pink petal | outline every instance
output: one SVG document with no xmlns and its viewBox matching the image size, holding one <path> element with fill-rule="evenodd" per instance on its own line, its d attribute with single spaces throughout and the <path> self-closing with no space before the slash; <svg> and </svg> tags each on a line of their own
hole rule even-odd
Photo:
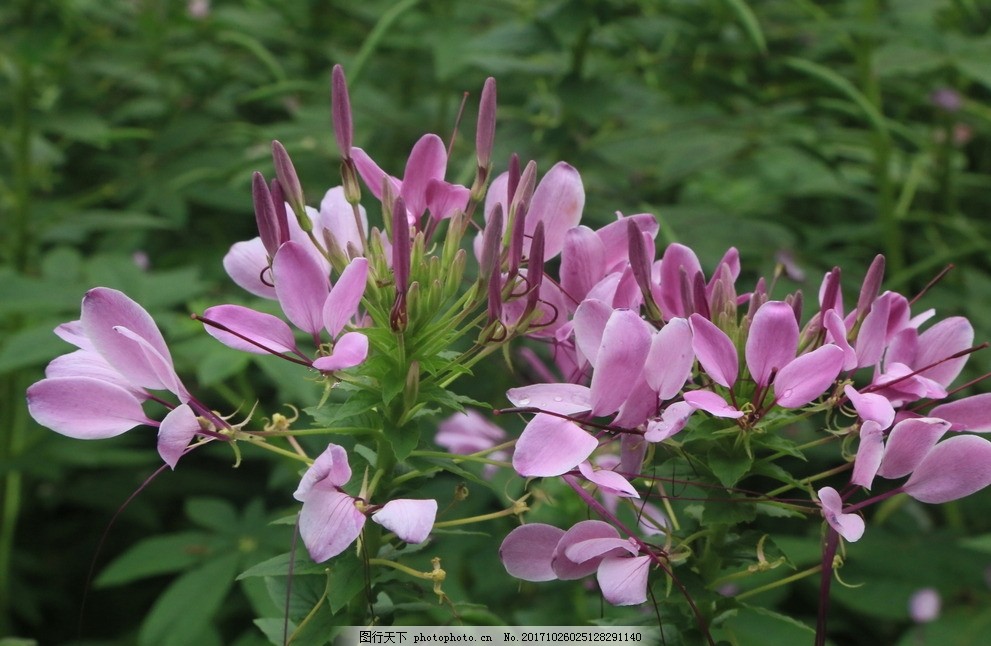
<svg viewBox="0 0 991 646">
<path fill-rule="evenodd" d="M 289 326 L 279 318 L 269 314 L 256 311 L 239 305 L 228 304 L 209 308 L 204 311 L 203 317 L 226 327 L 249 339 L 253 340 L 268 350 L 264 349 L 236 335 L 207 324 L 204 325 L 206 332 L 228 347 L 255 354 L 267 354 L 269 350 L 277 353 L 292 353 L 297 351 L 293 332 Z"/>
<path fill-rule="evenodd" d="M 562 536 L 557 544 L 552 557 L 552 569 L 558 579 L 563 580 L 573 580 L 581 578 L 595 572 L 602 559 L 601 555 L 578 562 L 568 557 L 567 550 L 575 544 L 593 539 L 612 539 L 621 540 L 617 531 L 612 525 L 601 521 L 592 520 L 578 522 Z"/>
<path fill-rule="evenodd" d="M 585 200 L 584 188 L 578 170 L 563 162 L 558 162 L 547 172 L 537 185 L 530 203 L 525 225 L 524 255 L 529 256 L 529 248 L 530 240 L 538 222 L 543 222 L 545 231 L 544 254 L 545 260 L 550 260 L 562 252 L 566 232 L 580 223 Z"/>
<path fill-rule="evenodd" d="M 362 228 L 360 233 L 354 215 L 354 208 L 345 199 L 343 187 L 336 187 L 328 190 L 321 201 L 318 218 L 320 227 L 332 235 L 341 251 L 347 252 L 349 245 L 353 247 L 358 254 L 362 253 L 364 249 L 364 236 L 368 236 L 369 230 L 367 216 L 364 207 L 359 206 L 359 216 Z"/>
<path fill-rule="evenodd" d="M 643 534 L 651 536 L 669 533 L 671 524 L 665 513 L 655 506 L 649 503 L 643 503 L 639 509 L 638 516 L 639 514 L 638 526 Z"/>
<path fill-rule="evenodd" d="M 65 323 L 59 325 L 53 330 L 56 336 L 80 349 L 95 352 L 96 350 L 87 336 L 81 322 L 77 320 Z"/>
<path fill-rule="evenodd" d="M 29 413 L 38 423 L 66 436 L 78 439 L 102 439 L 117 436 L 140 424 L 155 424 L 145 416 L 140 402 L 133 394 L 117 385 L 89 377 L 65 377 L 41 380 L 27 389 L 27 402 Z"/>
<path fill-rule="evenodd" d="M 48 364 L 45 370 L 45 377 L 50 378 L 88 377 L 103 381 L 108 382 L 127 390 L 134 396 L 140 400 L 146 400 L 149 396 L 143 389 L 134 387 L 96 351 L 80 349 L 65 355 L 58 356 Z"/>
<path fill-rule="evenodd" d="M 500 558 L 506 570 L 511 576 L 528 581 L 548 581 L 556 578 L 552 565 L 552 558 L 558 543 L 565 533 L 563 529 L 540 523 L 533 523 L 520 526 L 511 531 L 502 542 L 499 550 Z"/>
<path fill-rule="evenodd" d="M 262 239 L 258 237 L 248 241 L 238 242 L 233 245 L 223 259 L 223 267 L 234 283 L 254 295 L 264 298 L 275 300 L 276 296 L 275 288 L 271 283 L 271 273 L 268 268 L 269 260 Z M 269 283 L 264 282 L 263 277 L 267 279 Z"/>
<path fill-rule="evenodd" d="M 455 413 L 441 422 L 438 426 L 438 431 L 434 438 L 435 443 L 456 454 L 470 454 L 490 448 L 505 439 L 506 435 L 504 431 L 474 409 L 467 409 L 463 412 Z"/>
<path fill-rule="evenodd" d="M 698 314 L 692 314 L 689 320 L 693 334 L 692 341 L 692 347 L 702 367 L 708 376 L 716 383 L 725 387 L 731 388 L 737 379 L 739 365 L 737 352 L 733 343 L 725 333 L 710 321 Z"/>
<path fill-rule="evenodd" d="M 744 413 L 735 408 L 719 395 L 711 390 L 700 389 L 684 393 L 684 401 L 693 408 L 705 411 L 717 417 L 736 419 L 742 417 Z"/>
<path fill-rule="evenodd" d="M 629 220 L 633 220 L 638 229 L 652 240 L 656 237 L 659 227 L 657 219 L 653 214 L 645 213 L 620 218 L 595 231 L 603 243 L 604 255 L 604 271 L 610 273 L 623 270 L 629 263 L 629 241 L 628 234 Z"/>
<path fill-rule="evenodd" d="M 878 365 L 887 343 L 887 338 L 890 302 L 888 298 L 881 297 L 874 301 L 869 312 L 862 323 L 856 339 L 856 350 L 859 367 Z"/>
<path fill-rule="evenodd" d="M 97 351 L 133 385 L 145 388 L 170 390 L 173 372 L 171 356 L 161 333 L 147 311 L 120 291 L 104 288 L 96 288 L 89 291 L 83 299 L 81 321 L 86 334 Z M 114 330 L 121 327 L 130 330 L 135 336 L 143 339 L 168 366 L 164 376 L 158 361 L 150 362 L 145 351 L 131 339 Z M 163 375 L 170 383 L 163 383 Z"/>
<path fill-rule="evenodd" d="M 879 395 L 871 393 L 861 393 L 848 384 L 844 388 L 844 392 L 850 400 L 861 419 L 865 421 L 870 420 L 876 421 L 883 429 L 889 428 L 894 419 L 894 410 L 890 402 L 885 398 Z"/>
<path fill-rule="evenodd" d="M 620 385 L 629 384 L 639 377 L 650 348 L 651 340 L 651 333 L 649 325 L 641 319 L 637 312 L 630 310 L 616 310 L 610 317 L 603 331 L 601 343 L 597 353 L 595 368 L 591 382 L 592 412 L 595 416 L 610 414 L 617 411 L 629 395 L 629 390 Z"/>
<path fill-rule="evenodd" d="M 402 540 L 408 543 L 420 543 L 426 540 L 433 526 L 437 510 L 437 501 L 430 499 L 426 500 L 398 499 L 387 503 L 372 515 L 372 520 L 393 532 Z"/>
<path fill-rule="evenodd" d="M 863 518 L 856 514 L 842 513 L 842 499 L 836 490 L 831 487 L 824 487 L 817 492 L 825 519 L 830 526 L 846 540 L 850 542 L 856 542 L 861 538 L 865 530 L 865 524 Z"/>
<path fill-rule="evenodd" d="M 875 421 L 866 421 L 862 424 L 859 434 L 860 440 L 855 460 L 851 483 L 865 488 L 869 490 L 880 465 L 884 452 L 884 432 Z"/>
<path fill-rule="evenodd" d="M 942 361 L 933 367 L 922 371 L 920 375 L 933 380 L 947 387 L 959 374 L 970 355 L 966 355 L 944 362 L 945 358 L 968 349 L 973 345 L 974 331 L 968 320 L 962 317 L 952 317 L 939 322 L 919 335 L 919 351 L 912 367 L 918 369 Z"/>
<path fill-rule="evenodd" d="M 114 328 L 115 332 L 133 342 L 140 353 L 144 358 L 148 367 L 153 371 L 162 388 L 177 395 L 184 402 L 189 400 L 190 396 L 181 382 L 174 369 L 171 358 L 161 355 L 156 347 L 152 346 L 145 338 L 138 335 L 126 327 L 119 326 Z"/>
<path fill-rule="evenodd" d="M 691 328 L 687 320 L 682 318 L 671 318 L 653 337 L 644 368 L 644 373 L 649 384 L 657 393 L 659 400 L 664 401 L 672 398 L 680 392 L 690 376 L 695 357 L 692 348 L 692 335 Z"/>
<path fill-rule="evenodd" d="M 574 468 L 594 451 L 598 444 L 596 439 L 573 422 L 543 414 L 537 414 L 527 425 L 517 442 L 513 458 L 514 469 L 524 477 L 545 477 L 561 475 Z"/>
<path fill-rule="evenodd" d="M 618 427 L 627 428 L 637 428 L 646 422 L 652 415 L 656 414 L 658 403 L 656 393 L 650 386 L 642 373 L 627 388 L 625 399 L 612 423 Z"/>
<path fill-rule="evenodd" d="M 818 398 L 833 384 L 842 368 L 844 360 L 844 353 L 837 345 L 825 345 L 799 357 L 782 368 L 773 382 L 777 404 L 785 408 L 799 408 Z"/>
<path fill-rule="evenodd" d="M 465 212 L 470 198 L 470 191 L 467 187 L 457 184 L 453 184 L 440 180 L 429 180 L 426 193 L 427 207 L 433 219 L 437 220 L 451 218 L 455 212 Z"/>
<path fill-rule="evenodd" d="M 545 384 L 535 384 L 519 388 L 510 389 L 506 394 L 507 398 L 517 407 L 533 407 L 546 411 L 567 415 L 573 415 L 577 413 L 586 412 L 591 409 L 591 394 L 589 388 L 578 384 L 558 383 L 549 383 Z"/>
<path fill-rule="evenodd" d="M 596 485 L 605 492 L 624 497 L 628 497 L 639 498 L 639 494 L 629 481 L 621 475 L 612 470 L 604 469 L 594 469 L 588 461 L 584 461 L 578 465 L 579 470 L 586 479 Z"/>
<path fill-rule="evenodd" d="M 613 312 L 613 308 L 603 301 L 594 299 L 586 299 L 578 305 L 573 318 L 575 339 L 578 350 L 594 365 L 597 361 L 598 351 L 602 341 L 603 332 L 608 321 Z"/>
<path fill-rule="evenodd" d="M 563 290 L 576 302 L 581 302 L 592 288 L 604 275 L 604 248 L 601 239 L 589 227 L 577 226 L 566 232 L 561 256 L 560 279 Z"/>
<path fill-rule="evenodd" d="M 176 464 L 194 437 L 202 430 L 197 417 L 188 404 L 182 404 L 168 413 L 159 426 L 157 445 L 158 453 L 170 468 L 175 469 Z"/>
<path fill-rule="evenodd" d="M 345 269 L 327 297 L 322 309 L 322 317 L 325 327 L 332 338 L 336 338 L 344 327 L 357 315 L 360 302 L 364 294 L 367 282 L 368 262 L 364 257 L 354 258 Z"/>
<path fill-rule="evenodd" d="M 681 274 L 685 273 L 690 282 L 695 275 L 702 272 L 700 264 L 696 255 L 689 247 L 676 243 L 672 243 L 666 248 L 660 263 L 660 306 L 665 319 L 676 317 L 687 317 L 691 312 L 686 311 L 682 296 L 681 285 Z"/>
<path fill-rule="evenodd" d="M 766 303 L 759 308 L 753 318 L 747 338 L 745 352 L 746 361 L 752 377 L 758 385 L 765 386 L 769 383 L 772 373 L 780 370 L 795 358 L 798 346 L 799 329 L 794 310 L 789 304 L 779 301 L 772 301 Z"/>
<path fill-rule="evenodd" d="M 648 578 L 651 560 L 649 556 L 640 556 L 636 557 L 612 557 L 604 559 L 599 566 L 597 574 L 597 580 L 604 599 L 613 605 L 620 606 L 640 604 L 646 602 Z"/>
<path fill-rule="evenodd" d="M 443 180 L 446 171 L 447 157 L 446 148 L 442 140 L 436 134 L 426 134 L 417 141 L 410 153 L 405 169 L 399 194 L 404 200 L 408 211 L 413 218 L 418 218 L 427 211 L 427 189 L 431 180 Z"/>
<path fill-rule="evenodd" d="M 958 431 L 964 430 L 981 433 L 991 432 L 991 393 L 983 393 L 934 407 L 930 413 L 932 417 L 942 418 L 952 424 L 951 430 Z"/>
<path fill-rule="evenodd" d="M 991 442 L 981 437 L 973 435 L 961 435 L 952 437 L 936 445 L 925 457 L 902 488 L 905 493 L 922 502 L 938 504 L 961 498 L 976 492 L 991 484 Z"/>
<path fill-rule="evenodd" d="M 649 442 L 655 443 L 660 442 L 671 437 L 683 429 L 691 415 L 697 408 L 687 401 L 670 403 L 662 412 L 660 420 L 654 420 L 648 423 L 644 438 Z M 726 402 L 722 400 L 722 406 L 726 406 Z"/>
<path fill-rule="evenodd" d="M 389 181 L 395 196 L 400 195 L 402 185 L 399 180 L 386 174 L 361 148 L 355 147 L 352 150 L 352 158 L 359 174 L 374 197 L 381 201 L 383 197 L 383 185 L 384 181 Z"/>
<path fill-rule="evenodd" d="M 348 332 L 341 336 L 334 345 L 331 355 L 318 358 L 313 363 L 314 368 L 323 372 L 330 372 L 347 369 L 361 364 L 367 358 L 369 346 L 367 337 L 359 332 Z"/>
<path fill-rule="evenodd" d="M 364 515 L 356 508 L 354 498 L 334 488 L 316 487 L 309 491 L 299 516 L 299 529 L 303 542 L 314 562 L 323 562 L 343 552 L 358 538 L 366 520 Z"/>
<path fill-rule="evenodd" d="M 844 354 L 843 371 L 849 371 L 857 368 L 857 354 L 848 341 L 846 328 L 844 323 L 835 310 L 831 309 L 826 312 L 824 319 L 824 325 L 829 333 L 826 340 L 840 347 Z"/>
<path fill-rule="evenodd" d="M 889 433 L 878 475 L 890 479 L 903 477 L 913 472 L 925 457 L 949 428 L 949 422 L 934 418 L 912 418 L 899 421 Z"/>
<path fill-rule="evenodd" d="M 329 444 L 322 454 L 315 459 L 313 463 L 303 475 L 297 489 L 293 495 L 296 500 L 305 502 L 311 490 L 319 485 L 325 488 L 341 487 L 349 481 L 352 474 L 349 464 L 346 450 L 341 446 L 334 444 Z"/>
<path fill-rule="evenodd" d="M 605 557 L 622 555 L 624 552 L 631 555 L 637 554 L 637 548 L 632 545 L 630 541 L 617 537 L 590 537 L 567 546 L 563 548 L 564 554 L 575 563 L 581 564 L 593 559 L 599 559 Z"/>
<path fill-rule="evenodd" d="M 273 261 L 273 271 L 278 299 L 283 310 L 287 317 L 294 325 L 310 334 L 315 335 L 323 328 L 323 307 L 329 292 L 329 280 L 324 270 L 299 242 L 289 241 L 280 247 Z"/>
</svg>

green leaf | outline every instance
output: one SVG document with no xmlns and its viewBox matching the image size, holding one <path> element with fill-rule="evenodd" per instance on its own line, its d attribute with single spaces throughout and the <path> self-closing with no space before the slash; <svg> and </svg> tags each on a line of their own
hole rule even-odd
<svg viewBox="0 0 991 646">
<path fill-rule="evenodd" d="M 289 553 L 284 553 L 266 560 L 251 567 L 237 576 L 237 580 L 262 576 L 289 576 Z M 293 575 L 323 574 L 328 570 L 328 565 L 313 563 L 305 554 L 297 553 L 293 563 Z"/>
<path fill-rule="evenodd" d="M 188 518 L 199 525 L 222 534 L 229 534 L 238 532 L 239 521 L 237 512 L 231 503 L 219 498 L 196 498 L 186 501 L 185 512 Z"/>
<path fill-rule="evenodd" d="M 756 16 L 747 3 L 743 0 L 725 0 L 730 6 L 742 24 L 744 29 L 754 44 L 761 54 L 767 54 L 766 40 Z"/>
<path fill-rule="evenodd" d="M 809 60 L 790 57 L 785 62 L 789 67 L 819 80 L 838 91 L 856 104 L 873 127 L 879 133 L 887 135 L 887 128 L 884 117 L 873 103 L 858 89 L 852 83 L 829 68 Z"/>
<path fill-rule="evenodd" d="M 414 422 L 401 427 L 386 430 L 386 436 L 392 447 L 397 460 L 403 460 L 408 457 L 413 450 L 417 447 L 421 433 L 421 426 L 419 422 Z"/>
<path fill-rule="evenodd" d="M 196 642 L 195 637 L 206 628 L 231 589 L 237 570 L 239 554 L 228 554 L 186 573 L 174 581 L 156 601 L 150 612 L 141 625 L 138 642 L 140 646 L 185 646 Z"/>
<path fill-rule="evenodd" d="M 139 542 L 109 564 L 93 582 L 97 588 L 124 584 L 141 579 L 184 570 L 202 560 L 204 556 L 212 553 L 215 548 L 215 543 L 210 535 L 200 532 L 186 532 L 175 534 L 150 537 Z"/>
<path fill-rule="evenodd" d="M 753 460 L 742 447 L 729 447 L 724 445 L 727 443 L 721 443 L 714 446 L 708 453 L 708 466 L 723 485 L 727 487 L 732 487 L 750 470 Z"/>
<path fill-rule="evenodd" d="M 815 635 L 815 630 L 799 621 L 790 617 L 765 608 L 745 606 L 728 618 L 721 628 L 734 643 L 743 644 L 808 644 Z"/>
<path fill-rule="evenodd" d="M 354 596 L 361 592 L 364 587 L 365 578 L 361 561 L 353 554 L 348 552 L 335 559 L 330 575 L 330 585 L 328 593 L 328 598 L 331 610 L 335 614 L 349 603 Z"/>
</svg>

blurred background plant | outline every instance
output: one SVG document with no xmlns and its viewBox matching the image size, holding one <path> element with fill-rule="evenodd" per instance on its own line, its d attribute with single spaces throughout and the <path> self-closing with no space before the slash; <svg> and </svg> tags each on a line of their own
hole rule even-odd
<svg viewBox="0 0 991 646">
<path fill-rule="evenodd" d="M 232 576 L 287 548 L 289 529 L 267 521 L 292 512 L 282 492 L 296 474 L 258 455 L 231 472 L 232 457 L 218 448 L 198 452 L 175 472 L 155 478 L 115 522 L 98 557 L 95 533 L 159 466 L 147 431 L 93 444 L 80 444 L 36 427 L 25 412 L 23 390 L 65 349 L 51 328 L 76 316 L 84 290 L 99 284 L 125 290 L 156 316 L 175 350 L 180 373 L 194 375 L 219 403 L 237 407 L 246 397 L 261 397 L 261 410 L 276 412 L 283 401 L 310 402 L 319 394 L 266 358 L 244 358 L 207 338 L 186 315 L 221 300 L 248 300 L 225 279 L 219 260 L 232 243 L 252 236 L 250 171 L 271 172 L 268 143 L 279 138 L 289 148 L 312 205 L 338 180 L 338 159 L 329 125 L 329 68 L 341 62 L 347 70 L 360 145 L 397 173 L 411 144 L 424 131 L 450 138 L 464 91 L 498 78 L 500 110 L 494 159 L 535 158 L 542 171 L 564 159 L 581 170 L 588 194 L 585 222 L 607 222 L 615 211 L 657 213 L 664 243 L 676 240 L 694 247 L 710 268 L 728 246 L 738 246 L 747 266 L 770 274 L 779 265 L 782 293 L 797 286 L 815 290 L 820 276 L 833 265 L 865 268 L 876 252 L 888 255 L 888 286 L 916 294 L 949 262 L 958 266 L 923 298 L 943 315 L 962 314 L 974 322 L 978 340 L 991 339 L 991 6 L 978 0 L 499 0 L 487 4 L 443 0 L 8 0 L 0 6 L 0 634 L 63 644 L 81 635 L 87 643 L 268 644 L 250 617 L 280 614 L 271 600 L 272 578 Z M 991 497 L 987 493 L 934 510 L 914 503 L 886 508 L 842 572 L 864 588 L 836 588 L 832 622 L 837 643 L 981 643 L 980 627 L 991 621 L 986 565 L 991 564 Z M 489 604 L 474 620 L 520 624 L 588 619 L 567 597 L 533 609 L 533 597 L 517 594 L 515 581 L 453 576 L 447 594 Z M 802 618 L 814 616 L 815 590 L 810 582 L 768 595 L 768 604 Z M 944 600 L 941 616 L 924 627 L 911 625 L 907 601 L 915 589 L 934 587 Z M 817 561 L 817 536 L 776 541 L 799 568 Z M 789 643 L 789 628 L 757 619 L 740 620 L 742 644 L 748 620 L 762 643 Z M 456 140 L 451 173 L 469 183 L 474 161 L 469 140 Z M 511 379 L 481 374 L 472 396 L 495 403 Z M 483 544 L 465 536 L 463 568 L 497 568 L 496 555 L 474 553 Z M 80 631 L 74 625 L 93 560 L 99 573 L 88 593 Z M 415 607 L 395 618 L 441 622 L 445 617 Z M 970 361 L 973 378 L 989 370 L 985 354 Z"/>
</svg>

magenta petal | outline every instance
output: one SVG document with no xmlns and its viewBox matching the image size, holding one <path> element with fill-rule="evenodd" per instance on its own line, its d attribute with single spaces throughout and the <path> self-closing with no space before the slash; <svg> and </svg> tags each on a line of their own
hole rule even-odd
<svg viewBox="0 0 991 646">
<path fill-rule="evenodd" d="M 427 210 L 427 191 L 430 180 L 443 180 L 446 171 L 447 157 L 446 148 L 442 140 L 436 134 L 426 134 L 417 141 L 410 153 L 405 169 L 400 192 L 400 196 L 404 199 L 408 211 L 414 218 L 418 218 Z"/>
<path fill-rule="evenodd" d="M 176 463 L 183 454 L 191 441 L 201 429 L 198 419 L 188 404 L 182 404 L 168 413 L 159 426 L 157 449 L 164 462 L 171 468 L 175 469 Z"/>
<path fill-rule="evenodd" d="M 968 320 L 962 317 L 951 317 L 932 326 L 918 337 L 919 350 L 913 366 L 917 369 L 933 364 L 939 364 L 921 371 L 920 375 L 935 381 L 943 386 L 948 386 L 958 375 L 970 356 L 964 355 L 947 361 L 943 359 L 968 349 L 973 345 L 974 331 Z"/>
<path fill-rule="evenodd" d="M 451 184 L 445 181 L 435 179 L 429 181 L 426 193 L 427 207 L 433 220 L 450 218 L 457 212 L 464 212 L 470 199 L 471 192 L 467 187 L 457 184 Z"/>
<path fill-rule="evenodd" d="M 838 492 L 831 487 L 825 487 L 817 491 L 824 517 L 829 525 L 841 536 L 849 542 L 855 542 L 861 538 L 865 530 L 865 522 L 859 515 L 850 513 L 842 513 L 842 500 Z"/>
<path fill-rule="evenodd" d="M 761 306 L 754 315 L 748 334 L 745 351 L 746 362 L 752 377 L 758 385 L 765 386 L 769 383 L 772 373 L 780 370 L 795 358 L 798 346 L 799 329 L 793 308 L 787 303 L 779 301 L 770 301 Z"/>
<path fill-rule="evenodd" d="M 584 461 L 578 465 L 580 473 L 588 480 L 593 483 L 606 492 L 617 496 L 639 498 L 639 494 L 629 481 L 621 475 L 612 470 L 604 469 L 594 469 L 588 461 Z"/>
<path fill-rule="evenodd" d="M 140 424 L 154 424 L 145 415 L 140 402 L 131 392 L 111 383 L 88 377 L 66 377 L 45 379 L 30 386 L 27 391 L 27 402 L 29 413 L 38 423 L 66 436 L 78 439 L 102 439 L 117 436 Z"/>
<path fill-rule="evenodd" d="M 902 488 L 905 493 L 922 502 L 937 504 L 962 498 L 978 491 L 991 484 L 991 442 L 981 437 L 973 435 L 961 435 L 952 437 L 936 445 L 925 457 Z"/>
<path fill-rule="evenodd" d="M 651 560 L 650 556 L 638 556 L 636 557 L 612 557 L 604 559 L 599 566 L 597 573 L 597 580 L 604 599 L 611 604 L 616 606 L 637 605 L 647 601 L 647 593 L 648 577 Z"/>
<path fill-rule="evenodd" d="M 629 396 L 629 388 L 622 385 L 631 385 L 640 375 L 651 345 L 651 333 L 649 325 L 634 310 L 616 310 L 610 317 L 602 334 L 602 341 L 598 350 L 591 382 L 592 412 L 595 416 L 606 415 L 616 412 Z"/>
<path fill-rule="evenodd" d="M 691 328 L 687 320 L 682 318 L 671 318 L 665 326 L 654 335 L 644 368 L 644 373 L 649 384 L 657 393 L 659 399 L 663 401 L 673 398 L 682 388 L 690 376 L 695 357 L 692 348 L 692 335 Z"/>
<path fill-rule="evenodd" d="M 272 315 L 256 311 L 239 305 L 228 304 L 209 308 L 204 311 L 203 317 L 211 321 L 218 323 L 231 330 L 260 344 L 265 349 L 238 336 L 210 325 L 204 325 L 206 332 L 228 347 L 255 354 L 266 354 L 270 351 L 278 353 L 291 353 L 296 351 L 295 339 L 292 330 L 284 321 Z"/>
<path fill-rule="evenodd" d="M 397 499 L 387 503 L 372 515 L 372 520 L 393 532 L 403 541 L 414 544 L 424 542 L 429 535 L 435 520 L 437 509 L 437 501 L 430 499 L 425 500 Z"/>
<path fill-rule="evenodd" d="M 81 320 L 83 328 L 97 351 L 133 385 L 157 390 L 170 389 L 170 385 L 162 381 L 161 367 L 158 362 L 150 363 L 146 354 L 134 341 L 118 333 L 115 328 L 123 327 L 144 340 L 161 358 L 169 367 L 169 371 L 173 375 L 171 355 L 159 330 L 150 315 L 139 305 L 120 291 L 104 288 L 96 288 L 89 291 L 83 299 Z M 171 374 L 166 374 L 166 379 L 171 381 Z"/>
<path fill-rule="evenodd" d="M 289 241 L 281 246 L 275 256 L 272 267 L 278 300 L 286 316 L 294 325 L 310 334 L 315 335 L 323 328 L 323 307 L 329 292 L 329 281 L 324 269 L 307 251 L 300 243 Z"/>
<path fill-rule="evenodd" d="M 344 270 L 325 301 L 322 311 L 322 317 L 324 326 L 332 337 L 336 338 L 342 330 L 358 313 L 358 308 L 367 284 L 368 264 L 366 258 L 360 257 L 354 259 Z"/>
<path fill-rule="evenodd" d="M 295 499 L 305 502 L 309 493 L 315 486 L 320 485 L 325 488 L 340 487 L 346 484 L 350 479 L 352 474 L 346 451 L 343 447 L 335 444 L 329 444 L 322 454 L 315 459 L 313 463 L 303 475 L 297 489 L 293 495 Z"/>
<path fill-rule="evenodd" d="M 557 544 L 552 557 L 552 569 L 558 579 L 565 580 L 573 580 L 581 578 L 595 572 L 601 560 L 602 556 L 577 562 L 567 556 L 567 549 L 578 543 L 594 539 L 612 539 L 621 540 L 617 531 L 612 525 L 601 521 L 592 520 L 578 522 L 562 536 Z"/>
<path fill-rule="evenodd" d="M 850 400 L 861 419 L 875 421 L 884 429 L 888 428 L 894 420 L 894 410 L 890 402 L 885 398 L 879 395 L 871 393 L 860 393 L 848 384 L 844 388 L 844 392 Z"/>
<path fill-rule="evenodd" d="M 318 358 L 312 364 L 314 368 L 323 372 L 330 372 L 347 369 L 359 365 L 367 358 L 369 345 L 367 336 L 359 332 L 350 332 L 341 336 L 334 345 L 332 355 Z"/>
<path fill-rule="evenodd" d="M 589 411 L 591 407 L 591 394 L 589 388 L 578 384 L 558 383 L 545 383 L 511 389 L 506 393 L 507 399 L 518 407 L 533 407 L 546 411 L 567 415 Z"/>
<path fill-rule="evenodd" d="M 515 528 L 505 537 L 499 549 L 500 558 L 510 576 L 529 581 L 547 581 L 556 579 L 552 564 L 552 558 L 558 543 L 565 533 L 563 529 L 540 523 L 532 523 Z"/>
<path fill-rule="evenodd" d="M 851 483 L 865 488 L 869 490 L 880 465 L 884 452 L 884 432 L 876 421 L 866 421 L 862 424 L 859 434 L 859 445 L 855 460 Z"/>
<path fill-rule="evenodd" d="M 576 169 L 564 162 L 558 162 L 546 173 L 537 186 L 532 197 L 525 225 L 524 254 L 528 256 L 530 240 L 538 222 L 543 222 L 545 231 L 544 252 L 545 260 L 552 259 L 562 251 L 566 232 L 579 224 L 585 200 L 584 189 L 580 175 Z"/>
<path fill-rule="evenodd" d="M 702 367 L 708 376 L 717 384 L 731 388 L 737 379 L 739 367 L 737 351 L 733 343 L 725 333 L 709 320 L 698 314 L 692 314 L 690 318 L 691 329 L 693 333 L 692 342 L 693 349 Z"/>
<path fill-rule="evenodd" d="M 825 345 L 799 357 L 782 368 L 774 379 L 774 388 L 777 404 L 785 408 L 797 408 L 805 405 L 818 398 L 832 385 L 842 368 L 844 360 L 844 352 L 836 345 Z"/>
<path fill-rule="evenodd" d="M 684 273 L 690 281 L 694 280 L 694 276 L 702 271 L 698 258 L 690 248 L 677 243 L 672 243 L 666 248 L 660 263 L 660 304 L 664 318 L 669 319 L 675 317 L 687 317 L 691 312 L 686 312 L 682 297 L 681 284 L 681 274 Z"/>
<path fill-rule="evenodd" d="M 652 241 L 656 236 L 660 226 L 654 214 L 644 213 L 620 218 L 598 229 L 596 233 L 602 241 L 604 252 L 604 272 L 622 271 L 629 263 L 629 228 L 631 219 L 642 234 L 646 234 Z"/>
<path fill-rule="evenodd" d="M 969 431 L 981 433 L 991 432 L 991 416 L 988 412 L 991 408 L 991 393 L 984 393 L 937 406 L 930 411 L 931 416 L 947 420 L 952 424 L 951 429 L 955 431 Z"/>
<path fill-rule="evenodd" d="M 269 261 L 266 250 L 260 237 L 248 241 L 238 242 L 233 245 L 223 259 L 223 266 L 228 275 L 236 284 L 250 293 L 260 297 L 274 300 L 276 295 L 273 285 L 264 283 L 262 277 L 267 274 L 270 280 L 270 273 L 268 269 Z"/>
<path fill-rule="evenodd" d="M 575 312 L 573 319 L 573 325 L 576 347 L 594 366 L 596 362 L 599 348 L 602 342 L 603 331 L 613 312 L 613 308 L 603 301 L 594 299 L 586 299 L 580 303 Z"/>
<path fill-rule="evenodd" d="M 359 536 L 366 520 L 364 515 L 356 508 L 354 498 L 334 488 L 316 487 L 309 491 L 299 516 L 299 527 L 300 535 L 313 561 L 323 562 L 339 554 L 349 547 Z"/>
<path fill-rule="evenodd" d="M 736 419 L 742 417 L 744 413 L 735 408 L 719 395 L 713 391 L 701 389 L 687 392 L 684 395 L 685 402 L 695 409 L 703 410 L 717 417 Z"/>
<path fill-rule="evenodd" d="M 384 181 L 389 181 L 395 196 L 399 196 L 402 184 L 399 180 L 386 174 L 361 148 L 355 147 L 352 150 L 352 158 L 359 174 L 374 197 L 381 201 L 383 197 L 382 193 Z"/>
<path fill-rule="evenodd" d="M 896 424 L 889 433 L 878 475 L 890 479 L 903 477 L 913 472 L 948 429 L 951 423 L 941 419 L 931 418 L 912 418 L 903 420 Z"/>
<path fill-rule="evenodd" d="M 516 472 L 525 477 L 545 477 L 561 475 L 574 468 L 594 451 L 598 444 L 596 439 L 573 422 L 543 414 L 537 414 L 527 425 L 517 442 L 513 457 L 513 465 Z"/>
</svg>

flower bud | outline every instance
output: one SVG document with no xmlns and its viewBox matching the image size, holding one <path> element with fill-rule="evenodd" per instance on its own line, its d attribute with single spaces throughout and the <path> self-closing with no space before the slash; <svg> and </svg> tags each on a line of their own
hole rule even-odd
<svg viewBox="0 0 991 646">
<path fill-rule="evenodd" d="M 332 74 L 332 117 L 335 139 L 343 159 L 348 162 L 351 158 L 351 150 L 353 143 L 353 126 L 351 109 L 346 81 L 342 66 L 338 64 L 333 67 Z"/>
<path fill-rule="evenodd" d="M 272 142 L 273 159 L 277 177 L 288 202 L 297 218 L 301 229 L 305 232 L 312 232 L 312 223 L 305 210 L 305 200 L 300 182 L 293 164 L 284 146 L 276 140 Z"/>
</svg>

